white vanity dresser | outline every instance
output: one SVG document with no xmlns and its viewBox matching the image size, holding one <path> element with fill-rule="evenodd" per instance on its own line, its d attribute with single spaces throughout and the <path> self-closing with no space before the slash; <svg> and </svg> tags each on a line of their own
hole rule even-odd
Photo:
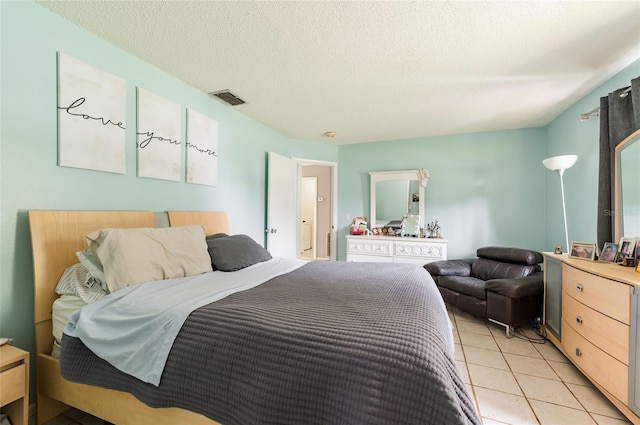
<svg viewBox="0 0 640 425">
<path fill-rule="evenodd" d="M 429 174 L 425 169 L 419 170 L 370 172 L 370 228 L 381 228 L 392 222 L 398 222 L 405 218 L 406 225 L 400 233 L 407 233 L 403 236 L 369 235 L 347 235 L 347 261 L 354 262 L 372 262 L 409 263 L 423 265 L 434 261 L 447 260 L 447 240 L 438 238 L 419 238 L 420 230 L 425 224 L 424 204 L 425 194 Z"/>
<path fill-rule="evenodd" d="M 434 261 L 447 260 L 447 239 L 401 237 L 375 236 L 347 235 L 347 261 L 354 262 L 370 262 L 409 263 L 423 265 Z"/>
</svg>

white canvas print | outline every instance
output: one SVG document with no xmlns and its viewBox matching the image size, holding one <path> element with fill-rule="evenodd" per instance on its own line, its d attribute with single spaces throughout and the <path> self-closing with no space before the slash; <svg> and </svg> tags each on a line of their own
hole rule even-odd
<svg viewBox="0 0 640 425">
<path fill-rule="evenodd" d="M 137 148 L 138 170 L 138 177 L 144 177 L 176 181 L 180 181 L 182 176 L 181 163 L 181 149 L 180 134 L 181 126 L 180 105 L 139 87 L 138 92 Z"/>
<path fill-rule="evenodd" d="M 218 122 L 193 110 L 188 109 L 187 116 L 187 170 L 186 182 L 193 183 L 215 186 L 217 185 L 218 159 Z"/>
<path fill-rule="evenodd" d="M 126 96 L 125 81 L 65 54 L 58 52 L 58 165 L 124 174 L 126 169 L 125 150 L 126 137 L 125 102 Z"/>
</svg>

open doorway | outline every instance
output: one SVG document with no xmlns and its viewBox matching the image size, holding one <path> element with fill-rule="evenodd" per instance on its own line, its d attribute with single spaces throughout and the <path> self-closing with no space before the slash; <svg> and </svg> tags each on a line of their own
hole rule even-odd
<svg viewBox="0 0 640 425">
<path fill-rule="evenodd" d="M 316 177 L 316 192 L 310 202 L 315 205 L 316 211 L 313 221 L 314 225 L 309 224 L 310 232 L 309 241 L 314 249 L 306 255 L 311 259 L 336 260 L 336 254 L 337 181 L 337 164 L 333 162 L 286 157 L 269 151 L 267 174 L 267 195 L 265 237 L 266 247 L 273 256 L 289 258 L 301 258 L 300 253 L 307 250 L 300 247 L 304 245 L 301 229 L 305 227 L 302 223 L 302 177 Z"/>
<path fill-rule="evenodd" d="M 334 166 L 321 163 L 301 163 L 301 174 L 300 213 L 299 233 L 300 247 L 300 258 L 314 260 L 328 260 L 335 258 L 332 254 L 335 247 L 333 239 L 334 235 L 333 215 L 335 198 L 334 190 Z"/>
</svg>

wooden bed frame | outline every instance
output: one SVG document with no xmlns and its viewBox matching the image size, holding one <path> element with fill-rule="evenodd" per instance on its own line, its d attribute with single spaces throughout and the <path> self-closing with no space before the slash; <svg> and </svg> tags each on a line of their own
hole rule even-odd
<svg viewBox="0 0 640 425">
<path fill-rule="evenodd" d="M 103 228 L 122 228 L 155 227 L 153 212 L 141 211 L 29 211 L 34 271 L 34 308 L 36 347 L 37 424 L 41 425 L 69 408 L 73 407 L 118 425 L 157 425 L 162 424 L 221 425 L 199 414 L 178 408 L 151 408 L 128 393 L 75 383 L 65 380 L 61 375 L 58 360 L 50 355 L 53 343 L 52 326 L 52 306 L 56 297 L 55 288 L 64 270 L 78 261 L 76 253 L 87 248 L 85 235 Z M 206 227 L 207 235 L 224 232 L 229 234 L 227 212 L 167 212 L 171 227 L 186 225 L 201 224 Z"/>
</svg>

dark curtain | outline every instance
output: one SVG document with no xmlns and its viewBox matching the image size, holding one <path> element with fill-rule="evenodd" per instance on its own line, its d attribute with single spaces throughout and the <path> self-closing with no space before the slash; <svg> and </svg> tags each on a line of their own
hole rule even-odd
<svg viewBox="0 0 640 425">
<path fill-rule="evenodd" d="M 631 80 L 631 91 L 624 97 L 619 96 L 629 87 L 619 89 L 600 99 L 599 181 L 598 198 L 597 241 L 598 247 L 602 247 L 605 242 L 618 242 L 613 240 L 613 215 L 619 212 L 614 211 L 613 194 L 615 147 L 633 132 L 640 128 L 640 77 Z"/>
</svg>

